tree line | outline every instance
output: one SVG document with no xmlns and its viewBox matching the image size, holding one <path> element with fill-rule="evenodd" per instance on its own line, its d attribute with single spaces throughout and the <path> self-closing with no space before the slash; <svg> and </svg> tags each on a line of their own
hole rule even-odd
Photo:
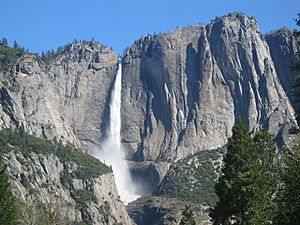
<svg viewBox="0 0 300 225">
<path fill-rule="evenodd" d="M 25 48 L 20 46 L 15 40 L 12 47 L 9 46 L 7 38 L 2 38 L 2 39 L 0 42 L 0 72 L 3 71 L 7 70 L 8 66 L 11 64 L 15 63 L 17 60 L 19 58 L 26 53 L 28 53 L 28 50 L 25 50 Z"/>
</svg>

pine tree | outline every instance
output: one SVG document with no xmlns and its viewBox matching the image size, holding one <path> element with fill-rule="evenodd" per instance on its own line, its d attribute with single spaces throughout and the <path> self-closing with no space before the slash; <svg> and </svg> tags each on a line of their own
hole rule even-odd
<svg viewBox="0 0 300 225">
<path fill-rule="evenodd" d="M 7 38 L 2 38 L 1 44 L 6 47 L 8 46 L 8 42 Z"/>
<path fill-rule="evenodd" d="M 249 179 L 246 172 L 249 170 L 249 162 L 250 161 L 248 154 L 252 152 L 255 148 L 254 143 L 247 128 L 243 122 L 239 120 L 236 126 L 233 127 L 233 136 L 229 140 L 227 146 L 227 152 L 225 155 L 223 160 L 224 164 L 221 175 L 218 182 L 215 187 L 216 193 L 219 197 L 219 200 L 210 215 L 212 217 L 214 225 L 223 224 L 231 224 L 232 222 L 241 223 L 245 216 L 244 214 L 247 203 L 246 188 L 249 184 Z"/>
<path fill-rule="evenodd" d="M 280 175 L 280 179 L 281 185 L 280 185 L 278 193 L 276 197 L 276 201 L 278 209 L 274 223 L 276 225 L 296 225 L 300 224 L 300 146 L 299 144 L 293 147 L 292 152 L 286 153 L 283 157 L 283 167 Z"/>
<path fill-rule="evenodd" d="M 254 140 L 256 146 L 258 151 L 257 154 L 257 163 L 251 170 L 257 173 L 253 181 L 252 188 L 254 190 L 252 198 L 249 201 L 247 209 L 248 218 L 251 224 L 270 224 L 274 219 L 274 217 L 276 206 L 273 200 L 273 197 L 276 191 L 278 182 L 278 163 L 276 159 L 276 148 L 272 140 L 271 136 L 266 130 L 262 129 L 255 135 Z"/>
<path fill-rule="evenodd" d="M 216 185 L 216 193 L 219 197 L 219 200 L 210 214 L 214 225 L 241 224 L 261 224 L 259 225 L 269 224 L 272 218 L 274 205 L 272 202 L 272 195 L 274 192 L 270 187 L 273 173 L 269 173 L 271 165 L 273 165 L 273 158 L 275 154 L 275 148 L 272 142 L 271 137 L 266 131 L 262 131 L 256 135 L 254 142 L 245 124 L 240 119 L 233 128 L 233 136 L 229 140 L 227 146 L 227 152 L 224 157 L 224 163 L 219 181 Z"/>
<path fill-rule="evenodd" d="M 196 225 L 196 223 L 193 217 L 193 213 L 190 206 L 188 205 L 186 205 L 185 208 L 182 213 L 182 217 L 180 223 L 180 225 Z"/>
<path fill-rule="evenodd" d="M 10 184 L 8 176 L 6 173 L 6 169 L 2 163 L 1 157 L 0 160 L 0 224 L 7 225 L 13 225 L 18 224 L 18 214 L 16 202 L 15 198 L 12 193 Z"/>
<path fill-rule="evenodd" d="M 14 40 L 13 47 L 14 49 L 18 49 L 19 47 L 18 43 L 15 41 Z"/>
</svg>

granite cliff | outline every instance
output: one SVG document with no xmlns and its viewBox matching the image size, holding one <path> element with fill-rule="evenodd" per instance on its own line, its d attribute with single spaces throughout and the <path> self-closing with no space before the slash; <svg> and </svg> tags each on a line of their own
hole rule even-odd
<svg viewBox="0 0 300 225">
<path fill-rule="evenodd" d="M 0 129 L 8 128 L 17 129 L 45 140 L 50 140 L 64 144 L 70 144 L 85 152 L 99 145 L 104 133 L 109 116 L 109 99 L 118 65 L 118 55 L 103 45 L 92 42 L 74 42 L 65 46 L 51 58 L 45 61 L 33 54 L 25 54 L 14 64 L 1 74 L 0 95 Z M 4 160 L 10 175 L 14 193 L 22 206 L 22 221 L 26 224 L 37 224 L 41 219 L 38 215 L 44 215 L 55 218 L 57 224 L 67 224 L 72 221 L 76 224 L 133 224 L 127 213 L 123 204 L 119 198 L 112 171 L 89 177 L 77 177 L 78 169 L 82 166 L 70 158 L 63 160 L 42 146 L 32 147 L 25 155 L 22 147 L 9 144 L 13 149 L 4 155 Z M 83 163 L 87 169 L 83 174 L 90 174 L 94 167 L 92 156 Z M 62 148 L 60 155 L 72 155 L 72 153 Z M 84 159 L 85 155 L 79 152 L 76 159 Z M 36 149 L 40 149 L 37 154 Z"/>
<path fill-rule="evenodd" d="M 150 193 L 155 191 L 173 204 L 174 202 L 170 187 L 175 188 L 170 178 L 185 175 L 185 171 L 176 170 L 176 165 L 190 165 L 189 156 L 195 154 L 196 160 L 199 155 L 206 154 L 206 150 L 217 149 L 225 145 L 237 118 L 242 117 L 249 125 L 250 129 L 254 132 L 263 127 L 270 131 L 279 146 L 289 143 L 288 129 L 296 125 L 294 116 L 292 89 L 293 76 L 288 67 L 297 60 L 294 55 L 298 48 L 292 31 L 284 29 L 265 35 L 260 34 L 256 19 L 240 13 L 232 13 L 215 19 L 208 24 L 184 27 L 166 33 L 150 35 L 134 42 L 132 46 L 126 49 L 121 61 L 123 70 L 121 115 L 122 119 L 121 136 L 135 180 L 143 182 Z M 69 44 L 64 47 L 53 57 L 45 61 L 33 54 L 25 54 L 4 72 L 0 72 L 0 128 L 18 128 L 35 136 L 48 140 L 55 140 L 65 144 L 70 143 L 84 152 L 90 152 L 100 146 L 106 135 L 105 131 L 108 125 L 110 96 L 118 66 L 118 55 L 110 49 L 98 43 L 82 41 Z M 26 156 L 17 148 L 5 155 L 16 195 L 29 201 L 36 195 L 44 204 L 58 195 L 65 205 L 67 218 L 80 222 L 86 214 L 94 224 L 132 223 L 118 199 L 113 177 L 110 173 L 86 181 L 74 179 L 74 187 L 79 194 L 83 190 L 93 190 L 99 204 L 90 203 L 84 213 L 76 211 L 76 203 L 69 189 L 63 186 L 60 180 L 61 173 L 69 169 L 72 174 L 76 169 L 76 164 L 62 162 L 56 156 L 33 152 Z M 162 204 L 158 196 L 155 200 L 146 198 L 149 207 L 142 212 L 146 218 Z M 174 218 L 178 222 L 180 209 L 176 208 L 175 218 L 170 210 L 160 211 L 158 215 L 168 215 L 162 224 L 170 224 Z M 25 180 L 32 181 L 34 195 L 20 182 Z M 131 213 L 140 224 L 141 218 L 133 207 Z M 102 210 L 111 209 L 108 217 L 97 215 Z M 156 218 L 153 224 L 157 223 L 161 218 Z M 142 204 L 143 200 L 139 200 L 136 205 Z M 218 175 L 213 174 L 212 180 Z M 29 180 L 34 176 L 36 180 Z"/>
<path fill-rule="evenodd" d="M 19 59 L 17 63 L 13 65 L 9 72 L 1 76 L 2 84 L 0 88 L 1 107 L 0 114 L 0 126 L 5 128 L 16 127 L 21 127 L 30 134 L 47 139 L 51 139 L 55 138 L 65 143 L 70 143 L 86 151 L 91 146 L 98 145 L 105 128 L 105 124 L 109 117 L 108 107 L 109 103 L 109 94 L 117 70 L 118 56 L 116 53 L 104 46 L 93 42 L 74 42 L 64 47 L 63 51 L 47 63 L 43 61 L 38 57 L 28 54 Z"/>
<path fill-rule="evenodd" d="M 154 161 L 158 159 L 174 161 L 201 150 L 218 148 L 224 145 L 231 134 L 231 128 L 238 117 L 242 117 L 254 132 L 262 127 L 267 128 L 279 141 L 282 137 L 282 130 L 294 124 L 294 111 L 289 100 L 292 99 L 289 65 L 296 60 L 293 54 L 297 51 L 296 42 L 291 31 L 283 30 L 269 34 L 265 37 L 260 33 L 255 19 L 239 13 L 233 13 L 211 21 L 208 25 L 197 25 L 174 30 L 170 32 L 141 38 L 125 51 L 122 60 L 123 67 L 122 108 L 122 141 L 127 151 L 127 158 L 136 161 Z M 5 74 L 1 76 L 0 100 L 1 100 L 0 127 L 22 127 L 31 134 L 48 139 L 55 139 L 71 143 L 85 151 L 99 145 L 105 134 L 109 112 L 109 102 L 112 85 L 117 69 L 118 55 L 105 46 L 91 42 L 81 42 L 67 45 L 61 53 L 46 63 L 33 55 L 25 55 Z M 281 139 L 281 144 L 287 141 Z"/>
<path fill-rule="evenodd" d="M 70 146 L 65 146 L 56 142 L 51 142 L 43 140 L 27 134 L 22 131 L 15 131 L 7 129 L 0 132 L 0 152 L 6 165 L 8 173 L 11 179 L 12 189 L 18 201 L 20 218 L 20 224 L 58 224 L 62 225 L 73 224 L 90 225 L 88 224 L 101 225 L 113 225 L 117 224 L 132 225 L 133 223 L 129 217 L 122 202 L 119 197 L 113 174 L 110 168 L 91 156 L 74 149 Z"/>
<path fill-rule="evenodd" d="M 217 148 L 223 146 L 231 135 L 231 129 L 238 117 L 242 117 L 254 132 L 263 127 L 270 131 L 279 144 L 286 143 L 281 132 L 294 124 L 294 111 L 283 87 L 281 77 L 287 76 L 288 69 L 280 68 L 281 64 L 275 65 L 273 59 L 275 55 L 286 54 L 278 49 L 271 54 L 269 45 L 264 36 L 260 33 L 255 19 L 239 13 L 233 13 L 226 16 L 217 18 L 206 25 L 198 25 L 175 30 L 167 33 L 145 37 L 136 41 L 132 46 L 125 51 L 123 78 L 122 132 L 124 144 L 129 153 L 129 157 L 138 161 L 149 160 L 168 160 L 173 161 L 202 150 Z M 292 45 L 285 45 L 290 53 L 286 60 L 293 55 L 294 49 Z"/>
<path fill-rule="evenodd" d="M 299 39 L 295 34 L 295 32 L 284 28 L 277 31 L 275 31 L 266 35 L 266 40 L 269 46 L 270 51 L 278 76 L 283 87 L 292 104 L 295 105 L 295 100 L 293 96 L 293 90 L 294 78 L 297 72 L 292 71 L 291 68 L 294 65 L 300 60 L 296 53 L 300 50 L 298 45 Z"/>
</svg>

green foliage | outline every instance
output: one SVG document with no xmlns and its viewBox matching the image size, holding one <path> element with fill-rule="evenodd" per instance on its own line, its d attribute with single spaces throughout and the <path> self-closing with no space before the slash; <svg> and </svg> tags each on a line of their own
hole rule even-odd
<svg viewBox="0 0 300 225">
<path fill-rule="evenodd" d="M 62 213 L 61 209 L 65 207 L 65 206 L 61 201 L 42 203 L 35 201 L 31 202 L 27 202 L 19 201 L 20 209 L 20 224 L 29 225 L 51 225 L 49 224 L 69 225 L 74 224 Z"/>
<path fill-rule="evenodd" d="M 11 146 L 17 147 L 22 153 L 25 158 L 28 157 L 31 152 L 34 152 L 38 154 L 51 154 L 55 155 L 59 158 L 61 162 L 66 163 L 72 162 L 76 163 L 78 167 L 74 174 L 70 174 L 71 178 L 75 178 L 85 180 L 90 179 L 88 178 L 98 177 L 103 174 L 107 173 L 112 172 L 111 168 L 100 162 L 100 161 L 89 155 L 76 150 L 70 146 L 66 146 L 56 142 L 52 142 L 48 141 L 29 135 L 21 130 L 4 129 L 0 133 L 0 153 L 10 151 L 12 150 Z"/>
<path fill-rule="evenodd" d="M 185 208 L 182 213 L 182 217 L 180 223 L 180 225 L 196 225 L 196 223 L 193 217 L 193 213 L 190 206 L 188 205 L 186 205 Z"/>
<path fill-rule="evenodd" d="M 275 205 L 272 200 L 272 196 L 275 192 L 276 182 L 274 185 L 276 168 L 274 160 L 275 154 L 275 147 L 272 142 L 271 136 L 264 130 L 260 131 L 253 140 L 245 124 L 240 119 L 237 124 L 233 129 L 233 136 L 229 140 L 227 146 L 227 152 L 224 157 L 224 163 L 219 181 L 216 185 L 216 193 L 220 199 L 212 210 L 210 216 L 212 217 L 214 225 L 225 224 L 261 224 L 259 225 L 269 224 L 274 214 Z"/>
<path fill-rule="evenodd" d="M 76 150 L 68 145 L 63 145 L 55 141 L 53 142 L 48 141 L 29 135 L 22 130 L 3 129 L 5 130 L 0 131 L 0 155 L 15 150 L 21 152 L 25 158 L 29 158 L 32 152 L 45 155 L 50 154 L 56 155 L 64 165 L 64 169 L 61 175 L 61 180 L 62 184 L 70 189 L 71 197 L 75 200 L 77 208 L 85 215 L 87 215 L 86 211 L 87 203 L 91 201 L 96 202 L 97 200 L 95 195 L 90 190 L 75 190 L 73 186 L 73 179 L 80 179 L 85 181 L 91 178 L 95 178 L 106 173 L 112 172 L 111 168 L 102 163 L 98 160 L 89 155 Z M 35 219 L 40 224 L 69 224 L 66 219 L 59 214 L 60 208 L 65 206 L 50 203 L 46 204 L 34 203 L 31 205 L 26 205 L 22 211 L 22 221 Z M 30 189 L 31 178 L 21 174 L 20 177 L 22 185 L 26 188 Z M 72 162 L 76 164 L 76 170 L 70 173 L 69 166 Z M 85 216 L 82 224 L 91 224 L 90 218 Z M 29 211 L 35 211 L 35 217 L 31 219 L 30 215 L 31 214 L 24 209 L 29 208 Z M 23 224 L 36 224 L 34 223 L 27 222 Z M 33 193 L 37 190 L 33 189 L 31 190 Z M 62 221 L 60 222 L 52 222 L 54 221 Z M 38 207 L 37 204 L 41 204 Z"/>
<path fill-rule="evenodd" d="M 19 58 L 26 52 L 24 48 L 19 47 L 19 46 L 15 40 L 14 45 L 14 47 L 10 47 L 8 46 L 8 42 L 6 38 L 5 39 L 4 37 L 0 43 L 0 72 L 6 70 L 9 64 L 12 64 L 16 62 L 18 58 Z"/>
<path fill-rule="evenodd" d="M 41 55 L 40 59 L 45 62 L 48 63 L 54 60 L 61 55 L 64 54 L 68 53 L 72 47 L 70 46 L 74 45 L 81 44 L 87 45 L 91 47 L 96 44 L 99 45 L 104 46 L 102 47 L 107 48 L 107 46 L 100 44 L 102 43 L 97 42 L 92 38 L 90 41 L 86 40 L 79 40 L 74 39 L 72 43 L 66 44 L 68 45 L 58 47 L 56 50 L 54 50 L 52 49 L 41 53 Z"/>
<path fill-rule="evenodd" d="M 286 153 L 283 157 L 283 167 L 280 174 L 280 181 L 281 185 L 280 185 L 278 193 L 275 200 L 277 204 L 278 208 L 274 224 L 279 225 L 283 224 L 286 225 L 296 225 L 300 223 L 300 144 L 293 146 L 292 152 Z"/>
<path fill-rule="evenodd" d="M 8 175 L 6 173 L 6 169 L 2 163 L 2 160 L 0 155 L 0 224 L 7 225 L 13 225 L 18 224 L 18 210 L 15 198 L 12 193 Z"/>
<path fill-rule="evenodd" d="M 218 198 L 215 193 L 214 186 L 216 181 L 218 177 L 217 171 L 217 167 L 220 167 L 220 163 L 219 160 L 222 154 L 222 148 L 217 150 L 201 151 L 178 162 L 172 165 L 170 169 L 158 188 L 158 194 L 161 195 L 171 197 L 175 197 L 181 200 L 188 201 L 196 202 L 210 206 L 214 206 Z"/>
<path fill-rule="evenodd" d="M 76 202 L 80 208 L 84 207 L 87 202 L 91 202 L 91 201 L 95 202 L 97 201 L 96 197 L 92 192 L 84 190 L 72 190 L 71 192 L 71 196 Z"/>
</svg>

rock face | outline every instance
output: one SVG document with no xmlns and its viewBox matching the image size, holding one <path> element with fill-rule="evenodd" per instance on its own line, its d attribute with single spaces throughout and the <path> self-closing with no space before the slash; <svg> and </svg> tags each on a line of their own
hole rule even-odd
<svg viewBox="0 0 300 225">
<path fill-rule="evenodd" d="M 277 73 L 279 69 L 275 67 L 268 44 L 263 35 L 259 32 L 256 19 L 237 13 L 233 13 L 226 16 L 215 19 L 207 25 L 199 25 L 175 30 L 168 33 L 146 37 L 139 40 L 126 50 L 123 60 L 122 125 L 122 131 L 123 143 L 128 150 L 128 157 L 138 161 L 149 160 L 176 160 L 200 150 L 217 148 L 224 145 L 231 134 L 231 129 L 238 117 L 242 117 L 249 125 L 250 129 L 255 131 L 262 127 L 267 128 L 277 139 L 286 124 L 294 124 L 294 111 L 282 86 Z"/>
<path fill-rule="evenodd" d="M 182 216 L 182 211 L 186 205 L 190 205 L 194 212 L 193 216 L 195 221 L 197 225 L 210 225 L 212 224 L 207 214 L 202 213 L 206 209 L 200 205 L 195 204 L 192 202 L 188 202 L 182 201 L 176 198 L 158 197 L 152 197 L 143 197 L 128 205 L 127 208 L 128 213 L 137 225 L 169 225 L 180 224 Z"/>
<path fill-rule="evenodd" d="M 109 94 L 117 70 L 118 58 L 117 54 L 102 45 L 91 42 L 81 42 L 67 45 L 62 52 L 48 63 L 45 63 L 35 56 L 31 55 L 26 55 L 20 59 L 16 65 L 11 69 L 11 73 L 7 74 L 1 78 L 2 84 L 0 88 L 0 99 L 1 103 L 0 116 L 0 127 L 4 128 L 13 127 L 22 127 L 27 132 L 36 136 L 51 139 L 55 138 L 64 142 L 68 142 L 78 147 L 86 150 L 99 143 L 106 125 L 108 114 Z"/>
<path fill-rule="evenodd" d="M 294 99 L 292 93 L 294 81 L 294 77 L 298 73 L 291 71 L 291 67 L 296 64 L 295 63 L 299 61 L 299 59 L 295 54 L 300 50 L 297 42 L 299 42 L 298 38 L 295 36 L 295 32 L 287 29 L 281 29 L 266 35 L 266 40 L 269 46 L 271 54 L 278 76 L 283 87 L 292 104 L 294 104 Z"/>
<path fill-rule="evenodd" d="M 119 198 L 112 173 L 103 174 L 97 178 L 91 178 L 87 180 L 77 179 L 72 179 L 72 188 L 68 187 L 61 179 L 66 170 L 68 174 L 75 174 L 79 165 L 72 162 L 63 162 L 56 156 L 52 154 L 37 154 L 33 152 L 25 157 L 18 149 L 6 154 L 4 158 L 7 166 L 14 192 L 20 202 L 24 204 L 20 209 L 23 222 L 33 221 L 32 224 L 36 224 L 39 222 L 38 217 L 41 212 L 39 208 L 44 207 L 43 213 L 51 212 L 54 217 L 56 224 L 68 224 L 72 221 L 83 222 L 80 224 L 91 224 L 87 221 L 91 221 L 95 225 L 107 225 L 120 224 L 129 225 L 133 224 L 127 213 L 123 204 Z"/>
<path fill-rule="evenodd" d="M 234 13 L 218 18 L 205 25 L 190 26 L 163 34 L 148 36 L 136 41 L 130 48 L 126 49 L 122 61 L 123 74 L 122 83 L 122 125 L 121 130 L 122 142 L 127 152 L 127 159 L 135 161 L 131 163 L 131 170 L 138 182 L 148 179 L 145 185 L 146 192 L 153 192 L 161 182 L 159 193 L 169 198 L 174 196 L 167 195 L 166 186 L 174 183 L 166 182 L 167 178 L 178 174 L 168 170 L 173 163 L 185 157 L 204 150 L 211 150 L 224 146 L 231 135 L 231 130 L 238 117 L 242 117 L 253 132 L 263 127 L 269 130 L 278 144 L 286 144 L 290 138 L 286 135 L 289 128 L 295 126 L 295 118 L 292 104 L 292 80 L 288 67 L 297 59 L 293 57 L 297 49 L 296 40 L 290 31 L 284 29 L 264 36 L 260 33 L 255 19 L 239 13 Z M 0 73 L 0 129 L 20 127 L 30 134 L 47 139 L 56 139 L 64 143 L 70 143 L 84 151 L 91 151 L 102 143 L 109 120 L 110 95 L 118 65 L 118 55 L 103 45 L 92 42 L 75 42 L 66 46 L 53 58 L 46 62 L 34 55 L 26 54 L 5 73 Z M 80 221 L 90 217 L 95 224 L 131 224 L 117 196 L 111 173 L 88 181 L 73 180 L 74 189 L 79 193 L 88 188 L 97 197 L 97 201 L 88 205 L 84 213 L 74 207 L 76 196 L 72 196 L 63 186 L 60 179 L 61 171 L 73 168 L 73 164 L 65 164 L 54 156 L 31 153 L 28 159 L 17 152 L 11 152 L 6 158 L 17 195 L 24 199 L 33 200 L 31 191 L 38 193 L 37 197 L 44 203 L 56 196 L 63 200 L 65 214 L 70 220 Z M 157 216 L 153 217 L 153 223 L 169 224 L 174 220 L 178 222 L 179 208 L 168 211 L 168 204 L 161 209 L 156 205 L 164 205 L 157 199 L 158 204 L 150 204 L 134 217 L 138 223 L 143 223 L 142 216 L 157 212 Z M 33 189 L 23 186 L 26 181 L 32 181 Z M 136 203 L 141 204 L 149 199 L 142 199 Z M 169 217 L 169 212 L 177 214 Z M 113 216 L 107 216 L 108 210 Z M 140 209 L 133 209 L 133 214 Z M 162 182 L 163 178 L 167 173 L 166 179 Z"/>
<path fill-rule="evenodd" d="M 168 160 L 172 162 L 204 149 L 213 149 L 223 146 L 231 135 L 231 129 L 237 118 L 242 117 L 254 132 L 262 127 L 267 128 L 281 145 L 287 139 L 281 137 L 285 130 L 294 125 L 294 112 L 287 97 L 291 98 L 291 80 L 287 79 L 289 62 L 294 60 L 293 55 L 297 51 L 296 42 L 291 31 L 283 30 L 264 36 L 259 32 L 256 19 L 237 13 L 233 13 L 214 20 L 207 25 L 197 25 L 175 30 L 168 33 L 150 36 L 138 40 L 126 51 L 122 60 L 123 68 L 122 101 L 122 141 L 127 151 L 127 159 L 138 161 Z M 24 55 L 8 73 L 1 77 L 0 94 L 0 127 L 22 127 L 31 134 L 49 139 L 56 138 L 65 142 L 69 142 L 80 148 L 87 150 L 99 145 L 105 135 L 109 114 L 109 103 L 112 86 L 117 69 L 118 55 L 102 45 L 90 42 L 68 44 L 62 52 L 47 64 L 33 55 Z"/>
<path fill-rule="evenodd" d="M 167 197 L 176 198 L 183 201 L 189 201 L 201 205 L 205 208 L 210 208 L 214 206 L 218 199 L 215 193 L 215 184 L 218 178 L 221 173 L 222 161 L 225 148 L 221 149 L 201 151 L 195 154 L 178 161 L 171 166 L 167 174 L 166 174 L 155 192 L 155 196 L 163 196 Z"/>
</svg>

